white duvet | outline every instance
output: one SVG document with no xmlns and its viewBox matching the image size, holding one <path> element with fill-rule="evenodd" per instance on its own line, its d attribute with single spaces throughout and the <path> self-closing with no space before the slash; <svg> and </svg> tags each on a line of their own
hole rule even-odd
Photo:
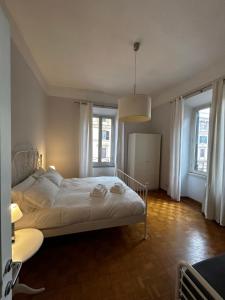
<svg viewBox="0 0 225 300">
<path fill-rule="evenodd" d="M 145 205 L 142 199 L 131 189 L 123 183 L 125 187 L 125 193 L 121 195 L 108 192 L 105 198 L 92 198 L 90 195 L 91 190 L 99 183 L 104 184 L 109 189 L 117 182 L 122 182 L 118 177 L 110 177 L 96 177 L 65 179 L 63 180 L 53 206 L 50 208 L 41 209 L 31 213 L 24 214 L 23 218 L 16 224 L 16 228 L 18 229 L 26 227 L 31 227 L 43 229 L 58 227 L 86 222 L 108 219 L 113 219 L 134 216 L 144 214 Z"/>
</svg>

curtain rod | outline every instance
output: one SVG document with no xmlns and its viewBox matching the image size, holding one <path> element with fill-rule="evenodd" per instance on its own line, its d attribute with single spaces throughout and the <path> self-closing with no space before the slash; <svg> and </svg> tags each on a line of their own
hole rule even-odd
<svg viewBox="0 0 225 300">
<path fill-rule="evenodd" d="M 176 97 L 169 102 L 172 103 L 178 98 L 180 99 L 178 100 L 184 99 L 182 100 L 186 100 L 190 98 L 191 97 L 195 96 L 204 92 L 212 88 L 212 83 L 210 84 L 208 84 L 196 89 L 194 89 L 186 93 L 185 93 L 181 96 Z"/>
<path fill-rule="evenodd" d="M 81 104 L 86 105 L 90 103 L 94 104 L 92 105 L 96 107 L 101 107 L 113 109 L 117 109 L 118 107 L 115 103 L 115 105 L 110 104 L 112 105 L 108 105 L 103 103 L 96 103 L 86 100 L 80 100 L 76 99 L 72 102 L 75 104 Z"/>
<path fill-rule="evenodd" d="M 187 92 L 180 96 L 176 97 L 170 101 L 170 103 L 174 102 L 176 99 L 177 98 L 186 100 L 191 97 L 199 94 L 208 90 L 212 88 L 213 83 L 218 80 L 223 79 L 225 82 L 225 74 L 224 76 L 218 77 L 218 78 L 207 83 L 197 88 L 191 90 Z"/>
<path fill-rule="evenodd" d="M 182 96 L 182 98 L 187 99 L 194 96 L 202 93 L 211 89 L 212 87 L 212 83 L 208 85 L 201 88 L 199 88 L 196 90 L 195 90 L 188 92 Z"/>
</svg>

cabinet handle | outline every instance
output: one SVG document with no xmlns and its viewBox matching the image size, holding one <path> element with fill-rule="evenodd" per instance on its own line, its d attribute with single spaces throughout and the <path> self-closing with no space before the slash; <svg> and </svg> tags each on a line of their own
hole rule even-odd
<svg viewBox="0 0 225 300">
<path fill-rule="evenodd" d="M 13 262 L 12 263 L 12 259 L 9 259 L 6 264 L 5 267 L 4 274 L 5 274 L 11 271 Z"/>
<path fill-rule="evenodd" d="M 5 291 L 5 297 L 8 296 L 13 286 L 13 282 L 11 281 L 9 281 L 6 286 Z"/>
</svg>

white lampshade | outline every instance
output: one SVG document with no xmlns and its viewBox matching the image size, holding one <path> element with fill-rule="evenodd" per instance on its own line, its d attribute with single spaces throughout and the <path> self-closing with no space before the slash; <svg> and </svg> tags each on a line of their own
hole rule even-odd
<svg viewBox="0 0 225 300">
<path fill-rule="evenodd" d="M 139 94 L 135 94 L 137 95 L 123 97 L 118 100 L 119 121 L 123 122 L 145 122 L 151 120 L 151 98 L 148 96 Z"/>
<path fill-rule="evenodd" d="M 23 215 L 19 207 L 16 203 L 12 203 L 10 206 L 11 212 L 11 223 L 15 223 L 16 222 L 20 219 L 21 219 Z"/>
</svg>

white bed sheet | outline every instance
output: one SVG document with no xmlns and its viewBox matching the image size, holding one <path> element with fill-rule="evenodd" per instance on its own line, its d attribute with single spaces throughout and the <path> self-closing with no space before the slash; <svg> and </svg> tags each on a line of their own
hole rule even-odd
<svg viewBox="0 0 225 300">
<path fill-rule="evenodd" d="M 24 214 L 23 218 L 18 222 L 16 224 L 16 228 L 19 229 L 28 227 L 32 227 L 40 229 L 45 229 L 59 227 L 68 225 L 107 219 L 114 219 L 135 216 L 144 214 L 145 204 L 143 200 L 131 189 L 123 183 L 126 188 L 125 193 L 121 195 L 108 192 L 105 198 L 90 198 L 90 192 L 98 183 L 105 184 L 109 190 L 115 182 L 123 182 L 117 177 L 108 177 L 94 177 L 82 178 L 64 179 L 60 187 L 60 189 L 53 207 L 39 210 L 35 212 Z"/>
</svg>

